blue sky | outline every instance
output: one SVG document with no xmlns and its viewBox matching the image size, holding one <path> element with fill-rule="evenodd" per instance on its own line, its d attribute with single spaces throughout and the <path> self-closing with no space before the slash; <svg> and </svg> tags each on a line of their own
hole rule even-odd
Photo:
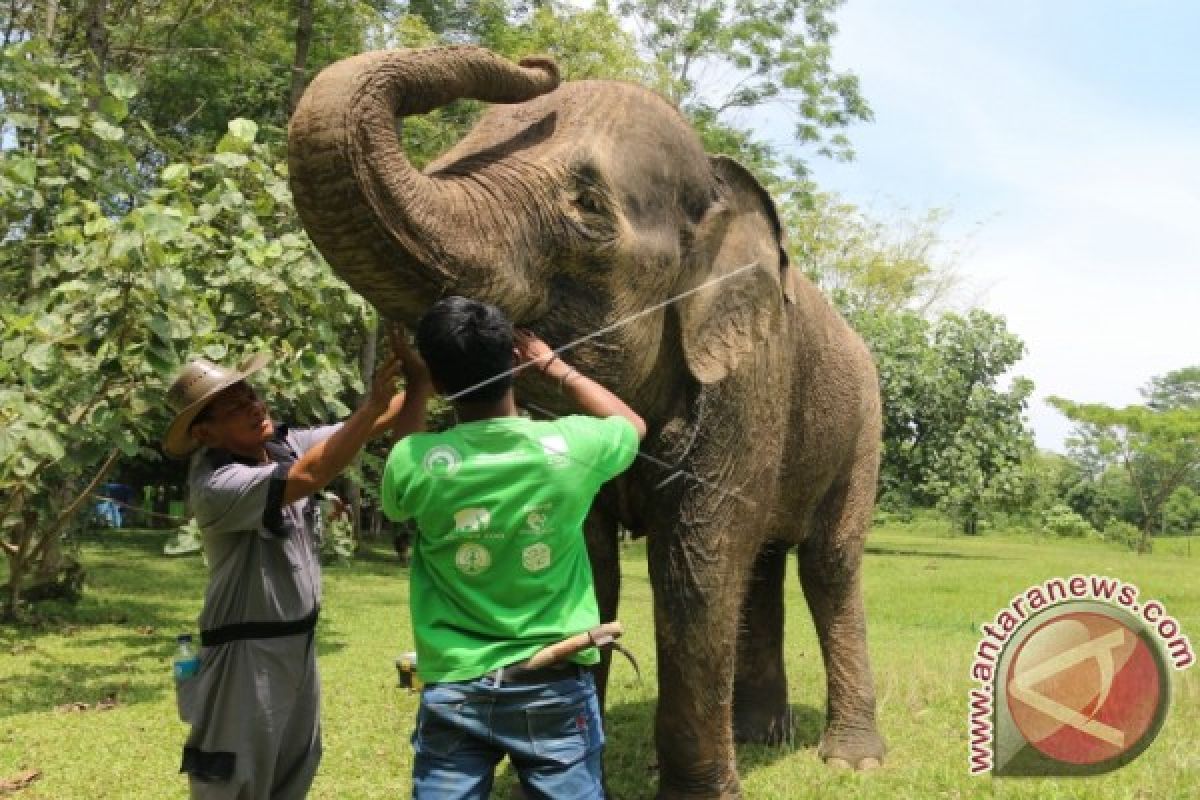
<svg viewBox="0 0 1200 800">
<path fill-rule="evenodd" d="M 1011 0 L 1004 2 L 850 0 L 837 14 L 836 63 L 858 74 L 876 121 L 850 129 L 858 159 L 846 165 L 810 157 L 817 182 L 883 219 L 940 207 L 953 212 L 943 230 L 963 281 L 961 304 L 975 303 L 1004 316 L 1029 350 L 1014 372 L 1032 378 L 1037 388 L 1028 414 L 1040 446 L 1060 450 L 1071 425 L 1042 400 L 1048 395 L 1120 405 L 1141 401 L 1137 391 L 1152 376 L 1200 362 L 1200 44 L 1200 3 L 1117 0 Z M 792 122 L 761 118 L 744 120 L 785 149 Z"/>
</svg>

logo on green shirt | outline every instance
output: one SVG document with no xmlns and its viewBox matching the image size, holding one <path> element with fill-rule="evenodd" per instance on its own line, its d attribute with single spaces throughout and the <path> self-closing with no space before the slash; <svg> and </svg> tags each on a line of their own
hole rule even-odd
<svg viewBox="0 0 1200 800">
<path fill-rule="evenodd" d="M 544 436 L 539 439 L 548 462 L 551 466 L 560 468 L 568 466 L 570 459 L 568 453 L 568 445 L 564 436 L 557 435 Z"/>
<path fill-rule="evenodd" d="M 522 510 L 524 521 L 520 532 L 530 534 L 539 535 L 546 532 L 549 517 L 553 510 L 552 504 L 544 503 L 539 505 L 528 506 Z"/>
<path fill-rule="evenodd" d="M 457 550 L 455 556 L 455 566 L 466 575 L 479 575 L 486 571 L 491 565 L 492 560 L 490 552 L 480 544 L 469 542 L 461 545 Z"/>
<path fill-rule="evenodd" d="M 453 447 L 446 445 L 439 445 L 430 449 L 426 454 L 423 460 L 423 467 L 428 474 L 441 477 L 453 476 L 461 466 L 462 458 L 459 452 Z"/>
<path fill-rule="evenodd" d="M 487 508 L 465 508 L 454 513 L 455 533 L 477 533 L 487 530 L 491 521 L 491 515 Z"/>
<path fill-rule="evenodd" d="M 522 552 L 522 564 L 527 571 L 536 572 L 543 570 L 550 566 L 552 558 L 552 552 L 550 547 L 543 543 L 537 543 L 524 548 Z"/>
</svg>

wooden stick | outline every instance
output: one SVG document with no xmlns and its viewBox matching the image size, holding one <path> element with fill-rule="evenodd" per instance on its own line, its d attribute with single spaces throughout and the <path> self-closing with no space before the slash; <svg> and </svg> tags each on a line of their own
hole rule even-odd
<svg viewBox="0 0 1200 800">
<path fill-rule="evenodd" d="M 623 629 L 620 621 L 612 621 L 548 646 L 531 656 L 523 666 L 527 669 L 536 669 L 560 662 L 589 647 L 609 644 L 622 635 Z"/>
</svg>

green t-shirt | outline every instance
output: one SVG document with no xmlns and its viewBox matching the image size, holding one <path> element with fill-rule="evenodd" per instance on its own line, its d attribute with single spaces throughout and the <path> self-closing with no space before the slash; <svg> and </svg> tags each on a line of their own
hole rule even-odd
<svg viewBox="0 0 1200 800">
<path fill-rule="evenodd" d="M 601 485 L 629 467 L 637 453 L 638 439 L 633 425 L 623 417 L 568 416 L 551 421 L 536 421 L 520 417 L 500 417 L 460 424 L 442 433 L 412 434 L 398 442 L 389 456 L 382 483 L 382 508 L 393 521 L 415 518 L 418 527 L 410 575 L 410 607 L 420 675 L 425 682 L 464 680 L 528 657 L 544 647 L 599 624 L 591 570 L 581 525 Z M 594 647 L 575 656 L 578 663 L 595 664 L 600 658 Z"/>
</svg>

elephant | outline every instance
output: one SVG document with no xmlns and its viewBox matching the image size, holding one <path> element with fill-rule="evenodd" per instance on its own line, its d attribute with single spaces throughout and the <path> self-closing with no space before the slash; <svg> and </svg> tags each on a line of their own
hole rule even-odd
<svg viewBox="0 0 1200 800">
<path fill-rule="evenodd" d="M 645 456 L 600 494 L 585 525 L 602 617 L 615 619 L 619 586 L 618 525 L 647 538 L 659 682 L 655 728 L 660 798 L 739 797 L 735 741 L 778 742 L 789 734 L 791 722 L 783 657 L 783 589 L 789 551 L 798 551 L 799 579 L 817 634 L 826 671 L 827 712 L 818 752 L 831 765 L 867 768 L 880 765 L 886 748 L 878 731 L 861 584 L 864 543 L 875 500 L 881 433 L 880 392 L 868 349 L 817 288 L 789 264 L 777 210 L 761 184 L 735 160 L 706 154 L 693 128 L 665 98 L 643 86 L 619 81 L 562 81 L 552 59 L 532 56 L 515 63 L 473 45 L 364 53 L 333 64 L 314 77 L 289 122 L 289 177 L 302 225 L 335 271 L 387 318 L 412 324 L 437 298 L 453 293 L 483 299 L 556 347 L 578 342 L 566 355 L 580 370 L 617 391 L 647 421 Z M 492 104 L 463 139 L 420 172 L 406 159 L 400 141 L 403 117 L 430 112 L 462 97 Z M 518 377 L 519 397 L 540 414 L 570 413 L 559 387 L 529 369 Z"/>
</svg>

